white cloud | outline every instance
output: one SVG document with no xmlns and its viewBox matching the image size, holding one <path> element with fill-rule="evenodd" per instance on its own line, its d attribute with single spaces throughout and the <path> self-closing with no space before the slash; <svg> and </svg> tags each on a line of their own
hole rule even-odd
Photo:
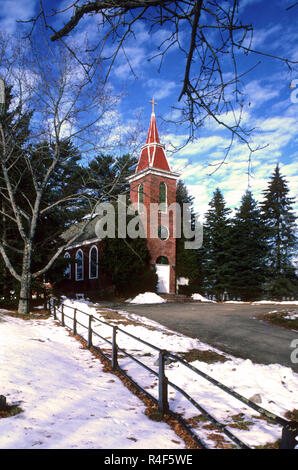
<svg viewBox="0 0 298 470">
<path fill-rule="evenodd" d="M 244 93 L 248 95 L 249 102 L 250 107 L 258 107 L 267 101 L 278 96 L 280 92 L 278 88 L 272 85 L 263 85 L 260 80 L 253 80 L 246 85 L 244 89 Z"/>
<path fill-rule="evenodd" d="M 12 34 L 22 25 L 16 22 L 19 20 L 28 20 L 34 16 L 35 7 L 38 3 L 37 0 L 13 0 L 15 1 L 7 0 L 1 0 L 1 6 L 0 21 L 1 29 L 8 34 Z"/>
<path fill-rule="evenodd" d="M 149 79 L 145 85 L 144 85 L 146 88 L 149 95 L 152 96 L 158 100 L 158 99 L 162 99 L 167 97 L 177 88 L 177 84 L 175 82 L 163 79 Z"/>
</svg>

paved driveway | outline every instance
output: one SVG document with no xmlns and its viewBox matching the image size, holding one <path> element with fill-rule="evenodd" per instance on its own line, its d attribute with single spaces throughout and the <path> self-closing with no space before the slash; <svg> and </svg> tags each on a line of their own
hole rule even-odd
<svg viewBox="0 0 298 470">
<path fill-rule="evenodd" d="M 298 338 L 298 332 L 263 322 L 256 318 L 262 314 L 275 310 L 284 310 L 286 306 L 278 305 L 225 304 L 191 303 L 169 303 L 164 304 L 144 305 L 120 304 L 110 304 L 111 307 L 142 315 L 158 322 L 171 329 L 192 337 L 197 338 L 226 352 L 239 357 L 248 358 L 255 362 L 267 364 L 276 363 L 291 367 L 298 372 L 298 365 L 291 362 L 290 356 L 293 349 L 290 345 L 293 340 Z M 291 310 L 298 306 L 291 306 Z"/>
</svg>

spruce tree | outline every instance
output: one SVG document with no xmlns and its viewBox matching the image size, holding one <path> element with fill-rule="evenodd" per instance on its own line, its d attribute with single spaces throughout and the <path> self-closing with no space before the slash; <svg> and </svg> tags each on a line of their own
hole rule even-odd
<svg viewBox="0 0 298 470">
<path fill-rule="evenodd" d="M 293 261 L 293 257 L 297 243 L 297 238 L 295 232 L 296 227 L 295 222 L 296 218 L 293 211 L 292 206 L 295 198 L 289 197 L 289 190 L 287 182 L 281 173 L 278 165 L 277 165 L 269 181 L 267 189 L 263 192 L 264 196 L 264 200 L 261 205 L 263 216 L 268 232 L 268 243 L 270 249 L 268 259 L 268 273 L 266 287 L 267 296 L 280 299 L 297 295 L 297 288 L 298 284 Z"/>
<path fill-rule="evenodd" d="M 116 223 L 116 234 L 115 238 L 104 237 L 101 243 L 101 255 L 99 265 L 99 270 L 110 279 L 111 283 L 115 288 L 115 293 L 121 296 L 132 296 L 147 291 L 156 292 L 158 279 L 150 261 L 150 254 L 147 245 L 147 239 L 139 237 L 133 239 L 127 234 L 125 238 L 117 237 L 119 216 L 118 212 L 119 208 L 115 203 Z M 127 222 L 132 219 L 133 216 L 127 216 Z"/>
<path fill-rule="evenodd" d="M 193 197 L 189 195 L 188 191 L 184 183 L 180 179 L 177 184 L 176 196 L 176 200 L 181 209 L 181 237 L 177 237 L 176 242 L 176 278 L 183 277 L 189 279 L 188 286 L 182 286 L 178 289 L 180 293 L 191 294 L 195 292 L 200 292 L 202 285 L 202 274 L 199 268 L 199 264 L 198 251 L 195 249 L 186 249 L 185 246 L 186 239 L 183 232 L 183 204 L 190 204 L 190 225 L 194 222 L 195 215 L 193 209 Z"/>
<path fill-rule="evenodd" d="M 240 207 L 236 212 L 235 216 L 232 221 L 230 245 L 229 258 L 229 282 L 228 291 L 231 296 L 246 301 L 250 301 L 260 299 L 262 295 L 266 270 L 266 257 L 267 253 L 266 232 L 266 228 L 262 218 L 261 212 L 250 191 L 247 191 L 242 198 Z"/>
<path fill-rule="evenodd" d="M 217 300 L 223 300 L 225 292 L 229 286 L 229 261 L 230 239 L 230 222 L 228 217 L 231 211 L 226 205 L 224 198 L 218 188 L 214 192 L 212 199 L 209 204 L 210 209 L 207 212 L 205 219 L 203 238 L 203 246 L 199 253 L 202 258 L 202 267 L 204 279 L 204 289 L 207 294 L 214 295 Z"/>
</svg>

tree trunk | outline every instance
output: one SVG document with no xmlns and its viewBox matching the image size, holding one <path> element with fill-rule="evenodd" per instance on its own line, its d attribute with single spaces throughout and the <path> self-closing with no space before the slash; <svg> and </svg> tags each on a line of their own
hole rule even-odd
<svg viewBox="0 0 298 470">
<path fill-rule="evenodd" d="M 22 270 L 21 283 L 20 294 L 18 308 L 18 313 L 24 314 L 28 314 L 30 310 L 31 290 L 31 284 L 32 278 L 31 271 L 32 249 L 31 243 L 27 243 L 24 249 L 24 252 Z"/>
</svg>

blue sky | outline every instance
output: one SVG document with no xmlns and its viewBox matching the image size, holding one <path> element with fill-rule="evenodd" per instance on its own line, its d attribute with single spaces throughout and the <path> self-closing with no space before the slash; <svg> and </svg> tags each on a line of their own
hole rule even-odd
<svg viewBox="0 0 298 470">
<path fill-rule="evenodd" d="M 109 84 L 115 92 L 123 94 L 114 113 L 110 117 L 111 121 L 117 121 L 114 132 L 124 136 L 136 126 L 142 130 L 139 142 L 144 143 L 150 119 L 151 107 L 149 101 L 154 96 L 157 102 L 156 113 L 161 141 L 167 146 L 169 162 L 173 170 L 179 171 L 190 192 L 195 198 L 196 209 L 201 215 L 207 210 L 209 202 L 216 187 L 220 188 L 229 207 L 236 207 L 248 185 L 247 167 L 248 151 L 247 147 L 236 141 L 224 165 L 211 175 L 216 166 L 212 166 L 222 160 L 229 141 L 228 132 L 218 128 L 210 119 L 200 130 L 195 141 L 184 147 L 176 153 L 171 153 L 172 145 L 179 146 L 184 144 L 187 138 L 187 129 L 182 126 L 174 127 L 167 123 L 167 119 L 173 116 L 173 107 L 177 107 L 183 75 L 183 61 L 175 47 L 168 55 L 159 72 L 157 60 L 147 61 L 156 54 L 159 41 L 168 34 L 166 30 L 156 30 L 151 36 L 143 24 L 139 24 L 136 30 L 136 36 L 127 43 L 126 52 L 134 71 L 133 75 L 124 55 L 120 55 L 109 78 Z M 266 147 L 254 153 L 252 159 L 252 176 L 250 180 L 250 187 L 256 199 L 261 200 L 263 192 L 277 162 L 288 181 L 292 196 L 296 196 L 297 185 L 298 101 L 293 98 L 295 91 L 290 89 L 290 84 L 296 81 L 298 91 L 298 72 L 290 73 L 285 64 L 264 57 L 253 55 L 249 56 L 239 55 L 240 70 L 247 69 L 261 60 L 260 64 L 244 79 L 243 86 L 249 105 L 245 110 L 243 116 L 245 125 L 250 128 L 255 128 L 251 141 L 253 147 L 261 146 Z M 244 0 L 240 2 L 241 14 L 247 23 L 254 24 L 254 38 L 253 47 L 276 55 L 298 60 L 298 6 L 288 11 L 286 9 L 293 1 Z M 0 24 L 2 32 L 15 33 L 19 27 L 15 20 L 31 18 L 37 10 L 39 2 L 35 0 L 1 0 Z M 92 40 L 96 37 L 96 16 L 86 18 L 75 34 L 77 39 L 84 38 L 87 32 Z M 56 2 L 45 0 L 44 4 L 49 8 L 66 6 L 70 1 Z M 119 153 L 126 149 L 124 145 L 118 149 Z M 231 116 L 226 115 L 227 122 Z M 64 21 L 62 15 L 59 21 Z"/>
</svg>

